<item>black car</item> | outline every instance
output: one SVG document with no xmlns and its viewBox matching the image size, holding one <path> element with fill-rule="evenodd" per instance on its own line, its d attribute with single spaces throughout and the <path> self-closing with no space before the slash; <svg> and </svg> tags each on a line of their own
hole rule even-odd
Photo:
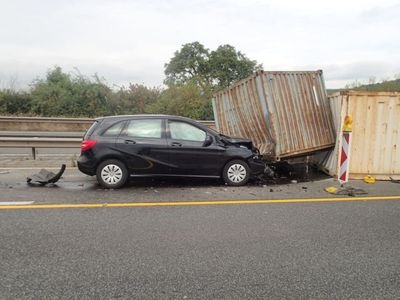
<svg viewBox="0 0 400 300">
<path fill-rule="evenodd" d="M 130 177 L 141 176 L 175 176 L 221 178 L 229 185 L 239 186 L 246 184 L 251 175 L 263 173 L 265 165 L 258 152 L 250 140 L 230 137 L 221 134 L 193 120 L 184 117 L 163 115 L 128 115 L 97 118 L 84 136 L 81 146 L 81 154 L 78 160 L 78 167 L 81 172 L 90 175 L 96 175 L 98 182 L 105 188 L 118 188 L 124 185 Z"/>
</svg>

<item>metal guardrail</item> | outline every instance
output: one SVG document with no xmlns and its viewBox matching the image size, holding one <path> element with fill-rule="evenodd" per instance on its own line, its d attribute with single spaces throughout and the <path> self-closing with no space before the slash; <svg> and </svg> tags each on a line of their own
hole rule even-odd
<svg viewBox="0 0 400 300">
<path fill-rule="evenodd" d="M 81 138 L 47 138 L 25 137 L 0 137 L 0 146 L 8 148 L 29 148 L 33 147 L 42 148 L 79 148 L 82 140 Z"/>
<path fill-rule="evenodd" d="M 0 137 L 25 137 L 56 138 L 82 138 L 84 134 L 84 132 L 63 132 L 43 131 L 0 131 Z"/>
<path fill-rule="evenodd" d="M 38 137 L 0 137 L 0 147 L 9 148 L 31 148 L 32 154 L 33 159 L 36 159 L 36 148 L 80 148 L 80 145 L 82 138 L 60 138 Z"/>
</svg>

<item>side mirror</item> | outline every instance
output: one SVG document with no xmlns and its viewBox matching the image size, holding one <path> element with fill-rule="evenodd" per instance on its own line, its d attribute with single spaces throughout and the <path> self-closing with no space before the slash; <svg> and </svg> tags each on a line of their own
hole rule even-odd
<svg viewBox="0 0 400 300">
<path fill-rule="evenodd" d="M 211 135 L 207 135 L 203 144 L 203 147 L 207 147 L 211 145 L 213 143 L 213 139 Z"/>
</svg>

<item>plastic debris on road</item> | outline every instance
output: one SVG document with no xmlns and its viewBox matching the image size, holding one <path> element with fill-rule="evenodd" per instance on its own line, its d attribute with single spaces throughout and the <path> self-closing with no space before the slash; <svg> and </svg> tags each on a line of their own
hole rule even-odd
<svg viewBox="0 0 400 300">
<path fill-rule="evenodd" d="M 391 177 L 389 177 L 391 182 L 394 183 L 400 183 L 400 180 L 394 179 Z"/>
<path fill-rule="evenodd" d="M 363 179 L 364 182 L 367 183 L 372 184 L 376 182 L 376 179 L 373 177 L 369 175 L 367 177 L 366 175 Z"/>
<path fill-rule="evenodd" d="M 353 196 L 369 194 L 364 190 L 359 188 L 355 188 L 348 186 L 349 187 L 345 187 L 337 188 L 332 186 L 324 189 L 327 192 L 336 195 L 344 195 Z"/>
<path fill-rule="evenodd" d="M 27 178 L 27 183 L 30 184 L 38 184 L 43 186 L 50 183 L 55 183 L 60 179 L 63 174 L 65 170 L 66 166 L 65 164 L 62 164 L 60 171 L 56 174 L 45 169 L 41 169 L 39 172 L 28 177 Z"/>
</svg>

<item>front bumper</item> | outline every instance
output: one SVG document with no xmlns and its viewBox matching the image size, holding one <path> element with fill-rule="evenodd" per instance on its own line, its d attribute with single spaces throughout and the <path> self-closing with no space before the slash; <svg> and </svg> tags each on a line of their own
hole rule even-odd
<svg viewBox="0 0 400 300">
<path fill-rule="evenodd" d="M 252 175 L 256 175 L 263 174 L 265 170 L 266 166 L 265 162 L 261 159 L 257 157 L 252 157 L 254 158 L 249 159 L 249 165 L 251 172 Z"/>
</svg>

